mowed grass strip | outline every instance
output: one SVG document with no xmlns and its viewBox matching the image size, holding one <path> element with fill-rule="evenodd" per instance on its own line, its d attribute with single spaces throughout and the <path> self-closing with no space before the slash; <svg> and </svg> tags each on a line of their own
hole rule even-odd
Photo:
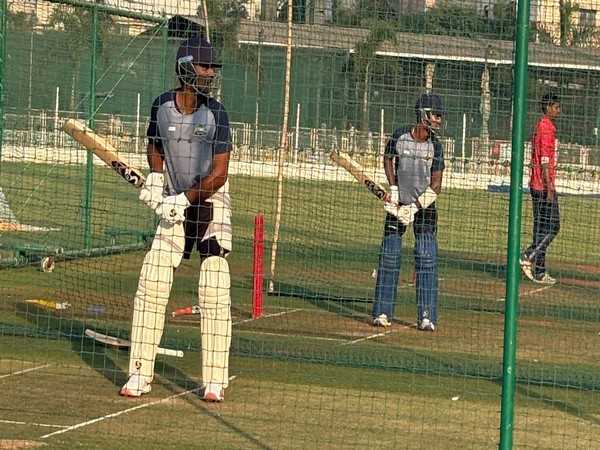
<svg viewBox="0 0 600 450">
<path fill-rule="evenodd" d="M 500 388 L 498 383 L 416 374 L 406 374 L 370 369 L 355 369 L 313 364 L 271 361 L 237 357 L 232 359 L 231 370 L 237 377 L 228 389 L 226 403 L 209 406 L 192 394 L 103 421 L 43 440 L 53 448 L 72 448 L 76 445 L 99 449 L 114 448 L 115 442 L 126 443 L 128 448 L 289 448 L 372 448 L 376 442 L 378 448 L 431 448 L 421 441 L 425 431 L 433 442 L 444 443 L 443 448 L 489 448 L 497 445 L 498 403 Z M 124 363 L 111 371 L 98 362 L 96 366 L 56 366 L 36 375 L 24 376 L 9 385 L 4 384 L 6 401 L 1 418 L 26 422 L 73 425 L 163 398 L 193 387 L 199 370 L 198 355 L 180 370 L 175 372 L 162 357 L 157 367 L 159 374 L 151 394 L 139 400 L 124 399 L 117 395 L 118 386 L 124 379 Z M 584 442 L 590 449 L 600 441 L 600 430 L 593 418 L 598 412 L 597 400 L 574 392 L 554 403 L 546 399 L 556 390 L 547 388 L 528 388 L 517 393 L 516 437 L 520 443 L 542 449 L 556 448 L 557 439 L 561 442 L 560 448 L 580 448 Z M 8 426 L 0 423 L 0 430 L 5 438 L 37 440 L 49 431 L 34 425 Z M 381 427 L 393 431 L 382 435 Z"/>
</svg>

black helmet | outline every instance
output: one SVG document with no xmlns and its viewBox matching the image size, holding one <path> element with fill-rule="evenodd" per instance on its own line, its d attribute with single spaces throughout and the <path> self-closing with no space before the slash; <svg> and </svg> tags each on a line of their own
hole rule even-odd
<svg viewBox="0 0 600 450">
<path fill-rule="evenodd" d="M 422 112 L 432 112 L 437 115 L 442 115 L 442 116 L 446 114 L 443 104 L 442 98 L 438 94 L 433 94 L 425 93 L 420 96 L 417 100 L 415 107 L 415 112 L 417 116 L 417 120 L 420 121 Z"/>
<path fill-rule="evenodd" d="M 193 66 L 197 64 L 208 67 L 220 68 L 222 65 L 218 60 L 217 53 L 211 43 L 199 36 L 195 36 L 183 42 L 180 46 L 177 52 L 176 63 L 176 73 L 182 85 L 189 85 L 195 87 L 198 85 L 198 77 Z"/>
<path fill-rule="evenodd" d="M 446 114 L 443 104 L 442 98 L 438 94 L 423 93 L 417 100 L 415 107 L 416 118 L 418 123 L 423 123 L 432 133 L 437 134 L 437 129 L 431 124 L 431 115 L 442 116 Z"/>
</svg>

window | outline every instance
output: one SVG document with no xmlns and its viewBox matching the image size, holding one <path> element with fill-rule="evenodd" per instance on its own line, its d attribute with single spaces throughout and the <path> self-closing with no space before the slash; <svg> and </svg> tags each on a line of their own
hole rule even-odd
<svg viewBox="0 0 600 450">
<path fill-rule="evenodd" d="M 581 28 L 594 27 L 596 26 L 596 11 L 588 9 L 579 9 L 579 25 Z"/>
</svg>

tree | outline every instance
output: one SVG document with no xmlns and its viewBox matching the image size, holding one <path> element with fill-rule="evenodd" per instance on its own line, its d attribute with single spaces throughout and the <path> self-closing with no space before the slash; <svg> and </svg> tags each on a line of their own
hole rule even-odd
<svg viewBox="0 0 600 450">
<path fill-rule="evenodd" d="M 396 34 L 397 32 L 396 27 L 391 22 L 375 20 L 370 23 L 369 29 L 369 33 L 364 41 L 357 43 L 355 47 L 355 75 L 357 79 L 357 83 L 361 81 L 363 86 L 362 99 L 361 129 L 364 131 L 369 131 L 369 97 L 371 73 L 371 69 L 376 57 L 376 52 L 378 48 L 382 43 L 387 41 L 393 43 L 397 42 Z"/>
<path fill-rule="evenodd" d="M 7 12 L 7 27 L 9 31 L 32 31 L 34 23 L 34 16 L 26 13 L 22 11 L 18 12 L 13 12 L 9 9 Z"/>
<path fill-rule="evenodd" d="M 60 30 L 66 34 L 64 42 L 64 48 L 61 48 L 61 56 L 70 60 L 72 69 L 70 109 L 74 110 L 76 106 L 75 101 L 75 95 L 78 85 L 82 59 L 85 52 L 91 52 L 92 40 L 91 31 L 93 27 L 93 11 L 89 8 L 75 8 L 64 5 L 60 5 L 51 12 L 48 25 L 53 29 Z M 104 50 L 104 44 L 110 34 L 115 28 L 115 24 L 112 18 L 109 14 L 102 12 L 98 12 L 98 19 L 97 50 L 99 54 L 103 54 Z"/>
<path fill-rule="evenodd" d="M 568 46 L 572 43 L 573 25 L 573 14 L 579 11 L 579 6 L 576 4 L 568 0 L 559 0 L 559 41 L 561 46 Z"/>
</svg>

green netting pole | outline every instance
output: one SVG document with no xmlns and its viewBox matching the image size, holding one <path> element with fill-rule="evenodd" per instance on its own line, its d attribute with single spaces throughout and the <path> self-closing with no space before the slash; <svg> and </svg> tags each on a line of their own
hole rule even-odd
<svg viewBox="0 0 600 450">
<path fill-rule="evenodd" d="M 4 125 L 4 105 L 5 87 L 6 81 L 4 77 L 6 56 L 6 41 L 7 19 L 6 20 L 7 12 L 7 4 L 6 0 L 0 0 L 0 166 L 1 168 L 3 135 Z"/>
<path fill-rule="evenodd" d="M 522 0 L 518 2 L 514 73 L 512 147 L 511 164 L 511 185 L 509 211 L 508 238 L 508 262 L 506 284 L 505 318 L 504 327 L 503 378 L 502 389 L 500 437 L 499 449 L 504 450 L 512 449 L 513 445 L 514 415 L 514 401 L 516 381 L 516 349 L 519 296 L 520 270 L 519 262 L 522 207 L 523 153 L 525 121 L 526 117 L 528 75 L 527 71 L 528 59 L 528 45 L 530 0 Z"/>
<path fill-rule="evenodd" d="M 162 43 L 161 66 L 161 85 L 164 91 L 167 87 L 166 85 L 167 81 L 167 59 L 168 41 L 169 21 L 165 16 L 162 29 Z"/>
<path fill-rule="evenodd" d="M 89 98 L 88 105 L 88 126 L 92 129 L 94 129 L 96 102 L 96 61 L 98 41 L 98 11 L 96 7 L 91 6 L 92 18 L 91 34 L 90 77 Z M 87 156 L 86 165 L 85 195 L 84 204 L 84 246 L 87 250 L 92 247 L 92 230 L 91 232 L 92 219 L 93 175 L 94 177 L 93 156 L 92 152 L 86 152 Z"/>
</svg>

